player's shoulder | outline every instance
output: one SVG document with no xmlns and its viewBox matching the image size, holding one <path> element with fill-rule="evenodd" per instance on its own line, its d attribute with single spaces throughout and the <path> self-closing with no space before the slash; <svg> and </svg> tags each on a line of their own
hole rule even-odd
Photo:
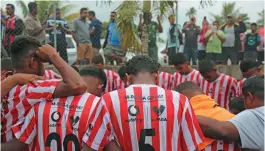
<svg viewBox="0 0 265 151">
<path fill-rule="evenodd" d="M 228 79 L 228 81 L 237 81 L 235 78 L 229 75 L 224 74 L 224 77 Z"/>
<path fill-rule="evenodd" d="M 200 73 L 198 70 L 194 69 L 193 68 L 193 72 L 197 74 L 201 74 Z"/>
</svg>

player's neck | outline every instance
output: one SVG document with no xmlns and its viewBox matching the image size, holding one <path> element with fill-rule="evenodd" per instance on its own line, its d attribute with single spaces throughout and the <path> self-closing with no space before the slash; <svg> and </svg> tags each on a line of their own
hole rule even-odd
<svg viewBox="0 0 265 151">
<path fill-rule="evenodd" d="M 10 14 L 10 18 L 13 18 L 15 16 L 14 13 L 12 14 Z"/>
<path fill-rule="evenodd" d="M 147 77 L 137 77 L 139 78 L 135 78 L 133 81 L 134 86 L 135 85 L 138 84 L 146 84 L 155 85 L 155 80 L 151 79 L 153 78 Z"/>
<path fill-rule="evenodd" d="M 194 69 L 190 66 L 188 66 L 188 69 L 186 74 L 188 74 L 192 72 L 193 70 Z"/>
<path fill-rule="evenodd" d="M 218 72 L 216 72 L 216 74 L 214 78 L 214 81 L 219 78 L 221 74 Z"/>
</svg>

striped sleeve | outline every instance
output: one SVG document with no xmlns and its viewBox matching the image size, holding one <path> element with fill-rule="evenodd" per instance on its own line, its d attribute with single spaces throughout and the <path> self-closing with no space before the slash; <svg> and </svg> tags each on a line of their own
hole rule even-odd
<svg viewBox="0 0 265 151">
<path fill-rule="evenodd" d="M 90 119 L 88 128 L 82 140 L 87 146 L 95 150 L 102 150 L 110 141 L 114 139 L 114 138 L 111 131 L 110 120 L 110 116 L 105 104 L 104 100 L 102 99 L 98 104 L 91 116 L 95 118 Z"/>
<path fill-rule="evenodd" d="M 192 151 L 196 150 L 199 144 L 203 141 L 204 137 L 197 120 L 193 110 L 187 98 L 186 97 L 179 97 L 184 99 L 179 102 L 186 102 L 182 104 L 184 105 L 183 109 L 182 118 L 180 125 L 181 129 L 180 128 L 181 134 L 181 141 L 180 143 L 182 150 Z M 185 99 L 187 100 L 183 101 Z"/>
<path fill-rule="evenodd" d="M 234 98 L 234 97 L 238 97 L 239 95 L 238 83 L 236 79 L 232 78 L 231 92 L 231 97 Z"/>
<path fill-rule="evenodd" d="M 175 82 L 177 82 L 176 75 L 177 77 L 177 72 L 175 72 L 172 76 L 172 81 L 171 88 L 173 91 L 176 87 L 177 83 Z"/>
<path fill-rule="evenodd" d="M 45 74 L 43 76 L 47 79 L 61 79 L 62 77 L 58 74 L 52 70 L 45 70 Z"/>
<path fill-rule="evenodd" d="M 57 85 L 59 84 L 60 80 L 46 80 L 44 81 L 37 81 L 37 85 L 39 86 L 35 86 L 31 84 L 29 84 L 26 91 L 26 95 L 27 99 L 32 100 L 32 99 L 36 100 L 41 99 L 52 99 L 53 94 Z"/>
<path fill-rule="evenodd" d="M 12 126 L 12 129 L 13 133 L 17 139 L 18 139 L 22 142 L 27 144 L 31 144 L 32 143 L 34 139 L 37 134 L 36 124 L 35 117 L 34 106 L 29 112 L 25 118 L 25 119 Z"/>
</svg>

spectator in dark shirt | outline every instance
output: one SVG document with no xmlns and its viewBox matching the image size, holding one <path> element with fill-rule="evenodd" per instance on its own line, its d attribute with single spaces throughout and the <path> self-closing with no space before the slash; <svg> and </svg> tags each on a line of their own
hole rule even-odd
<svg viewBox="0 0 265 151">
<path fill-rule="evenodd" d="M 92 42 L 92 46 L 94 53 L 94 55 L 98 55 L 99 53 L 99 49 L 100 51 L 101 45 L 100 41 L 102 30 L 102 23 L 96 18 L 95 13 L 94 11 L 89 11 L 88 14 L 88 18 L 91 22 L 89 28 L 90 26 L 90 37 Z"/>
<path fill-rule="evenodd" d="M 56 20 L 54 20 L 54 17 L 50 18 L 47 20 L 47 24 L 48 28 L 46 28 L 46 30 L 49 34 L 49 43 L 53 46 L 55 46 L 54 34 L 56 34 L 56 48 L 62 58 L 67 62 L 68 62 L 67 47 L 66 37 L 66 33 L 71 33 L 69 29 L 67 28 L 69 28 L 66 20 L 61 18 L 61 13 L 59 8 L 56 8 Z M 54 27 L 56 28 L 54 31 Z"/>
<path fill-rule="evenodd" d="M 6 20 L 5 28 L 4 43 L 4 48 L 8 51 L 9 44 L 14 41 L 15 37 L 22 34 L 24 29 L 24 25 L 23 21 L 19 17 L 14 14 L 15 10 L 15 8 L 13 4 L 7 4 L 6 7 L 6 11 L 9 16 Z"/>
<path fill-rule="evenodd" d="M 252 23 L 251 26 L 251 33 L 248 33 L 245 38 L 245 46 L 244 59 L 249 59 L 256 60 L 257 58 L 257 54 L 258 48 L 260 45 L 261 38 L 257 32 L 257 25 L 256 23 Z"/>
<path fill-rule="evenodd" d="M 200 27 L 195 24 L 196 22 L 196 18 L 193 16 L 190 21 L 186 23 L 182 31 L 185 35 L 184 52 L 184 53 L 190 63 L 191 58 L 192 60 L 192 65 L 196 65 L 197 63 L 198 52 L 197 47 L 197 42 L 198 36 L 200 33 Z"/>
</svg>

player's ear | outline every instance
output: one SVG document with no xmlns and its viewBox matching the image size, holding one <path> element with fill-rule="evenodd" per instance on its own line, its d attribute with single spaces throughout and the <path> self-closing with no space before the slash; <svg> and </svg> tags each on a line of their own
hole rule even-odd
<svg viewBox="0 0 265 151">
<path fill-rule="evenodd" d="M 128 80 L 129 85 L 133 84 L 132 77 L 128 74 L 126 74 L 127 82 Z"/>
<path fill-rule="evenodd" d="M 157 72 L 153 73 L 153 74 L 156 86 L 157 84 L 158 86 L 158 77 L 159 73 Z"/>
</svg>

